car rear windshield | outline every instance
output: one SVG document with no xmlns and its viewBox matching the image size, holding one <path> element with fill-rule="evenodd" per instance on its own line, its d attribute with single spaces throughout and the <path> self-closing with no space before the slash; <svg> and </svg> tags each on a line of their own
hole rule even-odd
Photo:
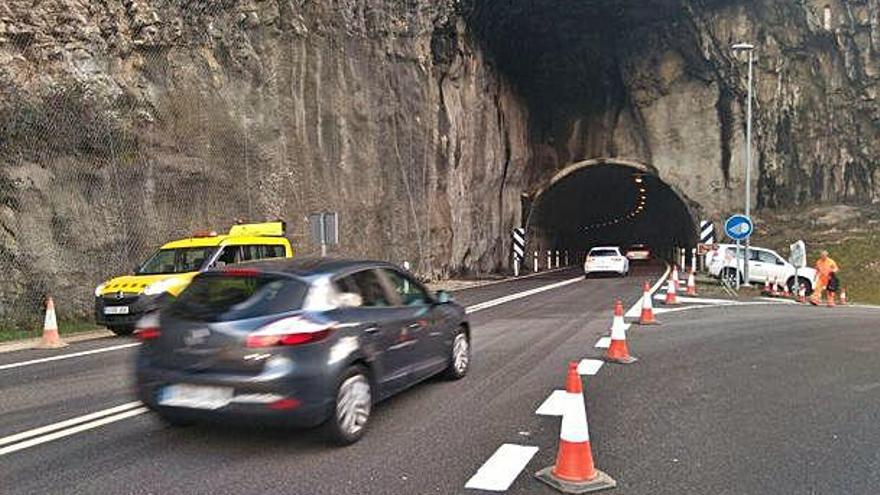
<svg viewBox="0 0 880 495">
<path fill-rule="evenodd" d="M 593 257 L 602 257 L 619 256 L 619 254 L 616 250 L 610 249 L 598 249 L 596 250 L 592 250 L 589 255 Z"/>
<path fill-rule="evenodd" d="M 199 275 L 193 281 L 168 308 L 168 314 L 181 319 L 212 322 L 237 320 L 278 314 L 301 309 L 308 290 L 308 284 L 295 278 L 270 274 L 246 275 L 218 272 Z"/>
</svg>

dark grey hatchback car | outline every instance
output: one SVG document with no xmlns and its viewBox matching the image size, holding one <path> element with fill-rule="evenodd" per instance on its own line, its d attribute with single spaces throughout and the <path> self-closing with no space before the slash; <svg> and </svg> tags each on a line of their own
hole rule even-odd
<svg viewBox="0 0 880 495">
<path fill-rule="evenodd" d="M 291 260 L 287 259 L 237 265 L 233 268 L 200 274 L 176 300 L 160 312 L 141 320 L 135 334 L 143 342 L 136 361 L 136 389 L 140 400 L 171 424 L 181 425 L 203 420 L 310 427 L 323 424 L 331 439 L 342 444 L 354 443 L 364 434 L 374 403 L 441 372 L 453 380 L 466 375 L 470 360 L 470 330 L 464 309 L 443 292 L 433 295 L 403 270 L 389 263 L 341 260 Z"/>
</svg>

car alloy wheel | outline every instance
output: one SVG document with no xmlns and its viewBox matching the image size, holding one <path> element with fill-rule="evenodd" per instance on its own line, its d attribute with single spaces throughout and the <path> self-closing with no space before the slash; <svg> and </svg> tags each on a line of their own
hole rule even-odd
<svg viewBox="0 0 880 495">
<path fill-rule="evenodd" d="M 463 375 L 466 373 L 469 363 L 469 343 L 465 334 L 460 332 L 455 338 L 453 345 L 453 367 L 457 375 Z"/>
<path fill-rule="evenodd" d="M 337 397 L 336 418 L 340 431 L 348 438 L 355 439 L 361 434 L 369 419 L 372 398 L 369 381 L 363 374 L 356 374 L 345 379 L 339 388 Z"/>
</svg>

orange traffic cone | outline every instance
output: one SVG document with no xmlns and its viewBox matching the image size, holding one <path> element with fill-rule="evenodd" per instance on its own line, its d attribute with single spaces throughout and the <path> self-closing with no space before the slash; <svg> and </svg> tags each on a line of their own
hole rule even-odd
<svg viewBox="0 0 880 495">
<path fill-rule="evenodd" d="M 676 286 L 674 280 L 670 279 L 667 286 L 667 292 L 664 304 L 669 305 L 674 305 L 679 304 L 677 297 L 676 290 Z"/>
<path fill-rule="evenodd" d="M 687 284 L 686 295 L 691 296 L 695 296 L 697 295 L 695 279 L 695 275 L 693 270 L 691 270 L 688 277 Z"/>
<path fill-rule="evenodd" d="M 46 310 L 42 337 L 40 343 L 35 347 L 39 349 L 51 349 L 64 347 L 68 345 L 60 339 L 53 299 L 48 296 L 46 303 Z"/>
<path fill-rule="evenodd" d="M 771 289 L 769 276 L 766 276 L 765 279 L 764 287 L 762 293 L 763 295 L 767 295 L 768 296 L 772 294 L 772 289 Z"/>
<path fill-rule="evenodd" d="M 615 305 L 613 323 L 611 329 L 611 341 L 608 349 L 606 355 L 607 360 L 623 364 L 630 364 L 638 360 L 630 355 L 626 341 L 626 331 L 630 326 L 624 322 L 624 314 L 621 301 L 618 300 Z"/>
<path fill-rule="evenodd" d="M 846 291 L 846 288 L 842 288 L 841 291 L 839 300 L 839 304 L 842 305 L 847 305 L 848 303 Z"/>
<path fill-rule="evenodd" d="M 642 302 L 642 308 L 639 323 L 641 325 L 655 325 L 660 323 L 655 318 L 653 309 L 651 289 L 648 282 L 644 282 L 644 286 Z"/>
<path fill-rule="evenodd" d="M 560 438 L 556 461 L 554 465 L 538 471 L 535 476 L 555 489 L 565 493 L 586 493 L 615 487 L 617 482 L 603 472 L 595 468 L 590 444 L 589 431 L 581 381 L 577 371 L 578 362 L 569 362 L 566 384 L 566 407 L 561 424 Z"/>
<path fill-rule="evenodd" d="M 680 283 L 679 275 L 677 266 L 673 266 L 672 275 L 672 281 L 674 282 L 675 288 L 677 292 L 681 290 Z"/>
</svg>

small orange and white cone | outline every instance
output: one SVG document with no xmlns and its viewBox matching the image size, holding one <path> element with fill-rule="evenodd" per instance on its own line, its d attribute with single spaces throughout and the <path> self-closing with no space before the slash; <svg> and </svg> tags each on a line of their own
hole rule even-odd
<svg viewBox="0 0 880 495">
<path fill-rule="evenodd" d="M 770 285 L 770 280 L 768 275 L 765 279 L 764 287 L 762 293 L 764 295 L 768 295 L 766 296 L 772 295 L 772 289 Z"/>
<path fill-rule="evenodd" d="M 842 288 L 841 291 L 839 298 L 839 304 L 842 305 L 847 305 L 848 301 L 846 292 L 846 288 Z"/>
<path fill-rule="evenodd" d="M 691 296 L 697 296 L 696 286 L 695 279 L 695 275 L 693 270 L 691 270 L 688 277 L 686 291 L 686 295 Z"/>
<path fill-rule="evenodd" d="M 46 303 L 46 310 L 42 335 L 40 343 L 35 348 L 42 349 L 52 349 L 65 347 L 69 344 L 64 343 L 60 338 L 53 299 L 48 296 Z"/>
<path fill-rule="evenodd" d="M 665 305 L 675 305 L 679 304 L 676 291 L 676 286 L 675 282 L 670 278 L 667 285 L 667 291 L 666 296 L 664 302 Z"/>
<path fill-rule="evenodd" d="M 606 355 L 607 360 L 622 364 L 630 364 L 636 362 L 638 359 L 630 355 L 626 340 L 626 330 L 631 326 L 625 323 L 622 302 L 618 300 L 615 305 L 613 322 L 611 329 L 611 340 Z"/>
<path fill-rule="evenodd" d="M 591 448 L 588 424 L 581 380 L 577 372 L 578 362 L 569 362 L 566 380 L 565 410 L 562 416 L 559 444 L 555 464 L 537 472 L 535 477 L 562 493 L 587 493 L 616 487 L 616 481 L 605 473 L 595 468 Z"/>
<path fill-rule="evenodd" d="M 644 282 L 644 287 L 642 301 L 642 306 L 640 318 L 638 324 L 643 325 L 654 325 L 659 324 L 654 315 L 653 308 L 651 288 L 648 282 Z"/>
<path fill-rule="evenodd" d="M 671 278 L 674 283 L 675 288 L 676 292 L 681 290 L 679 274 L 678 268 L 677 266 L 673 266 L 672 273 L 672 278 Z"/>
</svg>

